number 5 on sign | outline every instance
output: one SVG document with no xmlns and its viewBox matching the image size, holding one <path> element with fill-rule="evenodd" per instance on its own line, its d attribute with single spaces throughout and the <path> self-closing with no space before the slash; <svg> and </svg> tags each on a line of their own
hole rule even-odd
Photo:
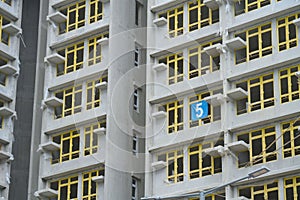
<svg viewBox="0 0 300 200">
<path fill-rule="evenodd" d="M 201 101 L 199 102 L 198 102 L 191 104 L 190 108 L 191 110 L 191 120 L 194 121 L 198 121 L 196 120 L 202 119 L 208 116 L 208 103 L 205 101 Z"/>
</svg>

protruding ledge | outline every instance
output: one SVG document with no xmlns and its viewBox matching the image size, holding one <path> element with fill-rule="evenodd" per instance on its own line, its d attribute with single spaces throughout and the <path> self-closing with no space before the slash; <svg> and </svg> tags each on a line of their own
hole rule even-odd
<svg viewBox="0 0 300 200">
<path fill-rule="evenodd" d="M 103 175 L 98 176 L 92 177 L 92 181 L 96 182 L 97 183 L 103 183 L 105 178 Z"/>
<path fill-rule="evenodd" d="M 156 161 L 158 162 L 153 162 L 151 165 L 154 169 L 159 170 L 165 168 L 167 165 L 168 164 L 164 161 Z"/>
<path fill-rule="evenodd" d="M 166 25 L 167 23 L 167 19 L 163 17 L 159 17 L 161 18 L 154 19 L 153 22 L 156 26 L 160 27 Z"/>
<path fill-rule="evenodd" d="M 159 119 L 165 118 L 167 116 L 166 112 L 162 111 L 159 111 L 152 114 L 153 119 L 154 118 Z"/>
<path fill-rule="evenodd" d="M 107 87 L 107 82 L 105 81 L 98 83 L 95 85 L 95 88 L 102 90 L 102 89 L 106 89 Z"/>
<path fill-rule="evenodd" d="M 300 25 L 300 18 L 293 20 L 293 22 L 298 28 Z"/>
<path fill-rule="evenodd" d="M 22 32 L 21 28 L 20 28 L 15 25 L 10 23 L 11 24 L 4 25 L 2 28 L 2 30 L 6 32 L 14 35 L 15 34 L 20 33 Z"/>
<path fill-rule="evenodd" d="M 249 144 L 248 144 L 243 141 L 238 141 L 234 142 L 230 143 L 229 142 L 228 147 L 231 151 L 236 153 L 245 151 L 249 150 L 250 147 Z"/>
<path fill-rule="evenodd" d="M 66 21 L 67 19 L 67 17 L 62 13 L 58 11 L 54 13 L 47 16 L 47 19 L 52 21 L 53 22 L 58 23 L 62 23 Z"/>
<path fill-rule="evenodd" d="M 233 50 L 238 49 L 242 49 L 240 48 L 246 47 L 247 43 L 242 39 L 240 37 L 236 37 L 236 38 L 231 39 L 225 42 L 225 44 L 229 49 Z"/>
<path fill-rule="evenodd" d="M 41 197 L 48 198 L 54 197 L 58 195 L 58 191 L 48 188 L 47 189 L 43 189 L 38 191 L 36 191 L 34 195 L 37 197 Z"/>
<path fill-rule="evenodd" d="M 220 145 L 212 148 L 206 149 L 205 148 L 204 153 L 205 153 L 213 157 L 219 157 L 224 155 L 224 147 Z"/>
<path fill-rule="evenodd" d="M 248 92 L 241 88 L 236 88 L 232 90 L 230 90 L 227 94 L 227 96 L 231 98 L 231 99 L 238 100 L 245 98 L 248 96 Z"/>
<path fill-rule="evenodd" d="M 219 56 L 222 52 L 222 44 L 218 43 L 213 45 L 212 45 L 204 48 L 203 50 L 210 56 L 214 57 Z"/>
<path fill-rule="evenodd" d="M 63 100 L 60 99 L 54 96 L 53 96 L 51 97 L 50 97 L 43 102 L 48 106 L 53 107 L 61 106 L 63 104 Z"/>
<path fill-rule="evenodd" d="M 12 110 L 7 107 L 1 107 L 0 110 L 0 115 L 5 117 L 13 115 L 13 114 L 16 112 Z"/>
<path fill-rule="evenodd" d="M 98 40 L 97 41 L 98 44 L 101 45 L 108 45 L 109 41 L 109 39 L 110 38 L 104 37 Z"/>
<path fill-rule="evenodd" d="M 97 129 L 93 129 L 95 130 L 93 132 L 98 135 L 105 135 L 106 133 L 106 128 L 102 127 L 101 127 Z"/>
<path fill-rule="evenodd" d="M 167 65 L 163 63 L 160 63 L 155 65 L 154 64 L 153 69 L 158 72 L 163 71 L 167 69 Z"/>
<path fill-rule="evenodd" d="M 45 60 L 51 63 L 56 64 L 63 63 L 65 60 L 65 58 L 57 53 L 55 53 L 53 54 L 46 57 L 45 56 Z"/>
<path fill-rule="evenodd" d="M 204 0 L 204 2 L 203 3 L 209 8 L 213 10 L 214 10 L 218 9 L 221 4 L 221 0 Z"/>
<path fill-rule="evenodd" d="M 4 73 L 8 75 L 12 75 L 16 73 L 17 72 L 16 68 L 9 64 L 5 64 L 7 65 L 0 66 L 0 72 Z"/>
<path fill-rule="evenodd" d="M 11 153 L 0 150 L 0 160 L 7 160 L 13 157 Z"/>
<path fill-rule="evenodd" d="M 218 106 L 222 104 L 223 103 L 225 99 L 223 95 L 224 94 L 218 93 L 220 94 L 214 94 L 216 95 L 209 96 L 203 99 L 203 100 L 207 101 L 210 105 L 214 106 Z"/>
<path fill-rule="evenodd" d="M 60 145 L 52 141 L 51 141 L 44 143 L 39 146 L 43 149 L 42 150 L 50 152 L 56 151 L 60 149 Z"/>
</svg>

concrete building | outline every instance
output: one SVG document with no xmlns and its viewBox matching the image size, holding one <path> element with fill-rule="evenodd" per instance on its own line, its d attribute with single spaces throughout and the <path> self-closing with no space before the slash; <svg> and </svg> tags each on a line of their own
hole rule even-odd
<svg viewBox="0 0 300 200">
<path fill-rule="evenodd" d="M 13 149 L 13 144 L 16 134 L 14 130 L 15 120 L 17 117 L 16 111 L 17 85 L 17 81 L 19 76 L 20 62 L 19 54 L 20 48 L 20 39 L 22 36 L 21 24 L 22 12 L 22 2 L 18 2 L 7 0 L 2 0 L 0 3 L 0 39 L 1 37 L 0 46 L 0 199 L 7 199 L 10 187 L 12 166 L 12 161 L 14 160 Z"/>
<path fill-rule="evenodd" d="M 146 28 L 146 16 L 147 0 L 121 0 L 117 1 L 101 0 L 59 0 L 51 1 L 40 1 L 36 75 L 32 130 L 31 153 L 29 176 L 28 196 L 19 199 L 96 199 L 138 199 L 142 197 L 144 192 L 144 153 L 145 95 L 145 65 Z"/>
<path fill-rule="evenodd" d="M 151 120 L 147 118 L 146 133 L 146 161 L 145 196 L 151 199 L 169 199 L 165 197 L 198 192 L 224 184 L 244 176 L 248 173 L 263 166 L 267 167 L 272 171 L 260 177 L 239 182 L 205 198 L 207 199 L 226 199 L 291 199 L 295 200 L 300 198 L 300 181 L 299 132 L 300 118 L 299 83 L 295 72 L 300 72 L 299 21 L 300 2 L 293 0 L 255 0 L 251 1 L 219 0 L 202 0 L 186 1 L 164 0 L 148 0 L 147 75 L 146 115 L 151 116 Z M 202 107 L 198 106 L 194 112 L 190 105 L 201 100 L 208 102 L 208 116 L 198 120 L 192 120 L 191 113 L 201 111 Z"/>
</svg>

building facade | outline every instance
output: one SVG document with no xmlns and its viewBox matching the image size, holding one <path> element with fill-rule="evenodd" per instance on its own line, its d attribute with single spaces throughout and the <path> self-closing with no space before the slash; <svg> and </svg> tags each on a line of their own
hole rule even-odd
<svg viewBox="0 0 300 200">
<path fill-rule="evenodd" d="M 266 165 L 271 171 L 255 179 L 244 180 L 206 197 L 206 199 L 300 199 L 299 187 L 300 183 L 299 130 L 299 80 L 296 73 L 300 71 L 299 46 L 299 15 L 300 5 L 299 1 L 281 0 L 256 0 L 252 1 L 216 0 L 174 1 L 170 0 L 148 0 L 148 30 L 146 115 L 151 117 L 146 126 L 146 160 L 145 197 L 169 199 L 166 197 L 198 192 L 224 184 L 244 176 L 250 172 Z M 208 101 L 208 116 L 198 120 L 192 120 L 192 112 L 200 112 L 201 106 L 194 111 L 190 105 L 203 100 Z"/>
<path fill-rule="evenodd" d="M 37 75 L 35 91 L 35 102 L 32 132 L 31 155 L 28 194 L 27 199 L 90 199 L 138 199 L 143 196 L 144 186 L 144 177 L 142 173 L 144 169 L 144 123 L 145 109 L 144 104 L 145 82 L 145 63 L 146 29 L 146 16 L 140 13 L 146 13 L 147 2 L 143 0 L 123 0 L 119 1 L 99 0 L 58 0 L 54 1 L 40 1 L 40 22 L 39 33 Z"/>
<path fill-rule="evenodd" d="M 20 40 L 22 32 L 21 28 L 22 2 L 15 2 L 7 0 L 2 0 L 0 3 L 0 39 L 1 37 L 0 46 L 0 173 L 0 199 L 7 199 L 9 192 L 11 180 L 12 163 L 14 159 L 13 150 L 13 143 L 15 139 L 14 125 L 17 115 L 16 111 L 17 81 L 19 76 L 20 62 L 19 56 L 20 46 Z"/>
</svg>

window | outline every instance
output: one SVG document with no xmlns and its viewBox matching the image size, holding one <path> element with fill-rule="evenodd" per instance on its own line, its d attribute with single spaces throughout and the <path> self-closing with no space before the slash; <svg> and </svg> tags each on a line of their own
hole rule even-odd
<svg viewBox="0 0 300 200">
<path fill-rule="evenodd" d="M 299 87 L 298 79 L 295 74 L 298 71 L 300 71 L 300 65 L 296 66 L 293 66 L 279 71 L 280 83 L 280 102 L 283 103 L 290 102 L 299 99 L 300 90 Z"/>
<path fill-rule="evenodd" d="M 296 155 L 300 155 L 300 120 L 299 120 L 292 122 L 288 122 L 281 124 L 281 132 L 283 133 L 283 137 L 282 142 L 283 142 L 282 146 L 283 154 L 284 158 L 298 156 Z"/>
<path fill-rule="evenodd" d="M 213 122 L 211 121 L 216 121 L 221 119 L 221 113 L 220 106 L 212 107 L 209 103 L 208 111 L 208 115 L 206 118 L 200 119 L 197 121 L 192 121 L 191 118 L 191 112 L 190 108 L 191 104 L 198 102 L 202 100 L 206 97 L 208 97 L 212 95 L 212 92 L 204 92 L 199 94 L 198 94 L 195 96 L 189 98 L 189 114 L 190 112 L 189 118 L 190 116 L 189 122 L 189 126 L 192 127 L 200 126 L 206 124 Z"/>
<path fill-rule="evenodd" d="M 1 42 L 7 45 L 9 45 L 9 39 L 10 37 L 9 33 L 6 32 L 2 30 L 2 27 L 5 25 L 9 24 L 10 22 L 4 18 L 4 17 L 0 15 L 0 34 Z"/>
<path fill-rule="evenodd" d="M 183 130 L 183 100 L 177 100 L 179 101 L 172 102 L 165 105 L 164 105 L 162 110 L 164 110 L 167 112 L 168 126 L 168 134 L 173 133 L 178 131 Z"/>
<path fill-rule="evenodd" d="M 1 57 L 0 58 L 0 66 L 6 65 L 8 61 L 5 59 Z"/>
<path fill-rule="evenodd" d="M 84 26 L 85 24 L 85 0 L 76 3 L 60 11 L 61 12 L 67 16 L 67 21 L 59 25 L 60 28 L 59 33 L 66 33 Z"/>
<path fill-rule="evenodd" d="M 4 116 L 0 115 L 0 129 L 3 129 L 4 125 Z M 4 107 L 4 102 L 2 101 L 0 101 L 0 108 L 3 107 Z"/>
<path fill-rule="evenodd" d="M 133 135 L 132 142 L 132 152 L 135 156 L 137 154 L 138 150 L 138 139 L 136 135 Z"/>
<path fill-rule="evenodd" d="M 222 161 L 221 157 L 218 157 L 214 158 L 204 153 L 204 150 L 207 149 L 211 148 L 215 146 L 222 145 L 223 147 L 224 143 L 223 140 L 219 140 L 221 141 L 204 143 L 199 144 L 189 147 L 188 152 L 189 158 L 189 178 L 192 179 L 203 177 L 209 175 L 211 175 L 222 172 Z"/>
<path fill-rule="evenodd" d="M 100 121 L 96 124 L 84 127 L 84 156 L 90 155 L 96 153 L 98 150 L 98 135 L 95 133 L 94 132 L 95 129 L 102 128 L 106 128 L 106 121 Z"/>
<path fill-rule="evenodd" d="M 78 176 L 74 176 L 72 177 L 71 177 L 59 180 L 60 181 L 53 182 L 50 184 L 50 188 L 56 190 L 58 190 L 58 200 L 77 200 L 78 196 L 77 191 L 78 193 Z"/>
<path fill-rule="evenodd" d="M 52 152 L 52 164 L 61 163 L 70 160 L 75 159 L 79 157 L 79 156 L 80 134 L 78 130 L 73 130 L 68 132 L 54 136 L 53 137 L 52 139 L 54 143 L 60 144 L 60 150 Z"/>
<path fill-rule="evenodd" d="M 167 65 L 168 67 L 168 82 L 170 85 L 176 83 L 183 81 L 183 53 L 179 53 L 171 55 L 161 59 L 159 59 L 159 63 L 163 63 Z"/>
<path fill-rule="evenodd" d="M 183 151 L 181 150 L 177 150 L 179 151 L 174 151 L 170 152 L 165 155 L 160 155 L 159 158 L 160 159 L 166 160 L 167 164 L 167 180 L 171 183 L 175 183 L 183 181 L 184 174 L 183 155 Z"/>
<path fill-rule="evenodd" d="M 55 93 L 55 96 L 58 98 L 63 100 L 63 105 L 61 106 L 55 107 L 55 117 L 56 119 L 65 117 L 76 113 L 81 112 L 82 90 L 82 85 L 76 85 L 78 86 L 74 86 Z"/>
<path fill-rule="evenodd" d="M 259 186 L 248 187 L 239 189 L 239 196 L 243 196 L 250 199 L 255 200 L 260 200 L 267 199 L 272 200 L 270 199 L 276 200 L 274 199 L 279 199 L 278 194 L 278 183 L 277 181 L 275 182 L 270 184 L 266 184 Z"/>
<path fill-rule="evenodd" d="M 210 25 L 214 23 L 219 22 L 219 9 L 213 10 L 209 9 L 203 2 L 202 0 L 198 0 L 195 2 L 196 1 L 188 3 L 189 23 L 189 31 L 193 31 Z"/>
<path fill-rule="evenodd" d="M 140 3 L 136 0 L 135 3 L 135 25 L 138 26 L 141 24 L 141 15 L 142 17 L 141 12 L 141 7 L 142 7 L 141 3 Z"/>
<path fill-rule="evenodd" d="M 238 0 L 240 1 L 236 1 L 234 6 L 235 8 L 235 14 L 236 16 L 241 14 L 249 12 L 271 4 L 271 0 Z"/>
<path fill-rule="evenodd" d="M 277 20 L 277 29 L 278 35 L 279 51 L 280 51 L 295 47 L 298 45 L 298 33 L 296 25 L 293 22 L 293 20 L 298 19 L 300 15 L 299 14 L 296 14 L 289 16 Z"/>
<path fill-rule="evenodd" d="M 65 57 L 65 62 L 63 63 L 57 64 L 57 76 L 63 75 L 69 73 L 76 71 L 79 69 L 81 69 L 83 66 L 83 61 L 84 47 L 84 43 L 82 42 L 75 45 L 70 46 L 65 49 L 58 51 L 58 54 L 63 55 L 61 56 Z"/>
<path fill-rule="evenodd" d="M 294 177 L 290 178 L 284 179 L 284 191 L 285 199 L 288 200 L 298 200 L 300 196 L 300 177 Z"/>
<path fill-rule="evenodd" d="M 205 51 L 203 51 L 204 48 L 218 43 L 222 43 L 223 42 L 219 40 L 217 41 L 208 43 L 188 50 L 188 57 L 189 65 L 188 63 L 189 69 L 189 79 L 190 79 L 216 71 L 220 69 L 220 56 L 213 57 L 208 55 Z"/>
<path fill-rule="evenodd" d="M 90 0 L 89 4 L 90 4 L 89 18 L 89 22 L 90 24 L 98 21 L 102 20 L 103 16 L 103 5 L 101 1 L 97 0 Z"/>
<path fill-rule="evenodd" d="M 0 72 L 0 85 L 6 86 L 7 75 L 4 73 Z"/>
<path fill-rule="evenodd" d="M 132 186 L 131 184 L 132 188 L 131 186 L 132 190 L 131 188 L 132 191 L 131 200 L 137 200 L 138 199 L 138 195 L 137 190 L 138 192 L 137 188 L 138 190 L 137 185 L 137 180 L 134 178 L 132 178 Z"/>
<path fill-rule="evenodd" d="M 134 89 L 133 98 L 133 108 L 135 111 L 139 111 L 139 92 L 137 88 Z"/>
<path fill-rule="evenodd" d="M 102 170 L 99 170 L 91 172 L 83 173 L 82 186 L 83 184 L 82 199 L 83 200 L 96 200 L 97 198 L 97 183 L 93 181 L 92 180 L 93 177 L 100 176 L 104 176 L 104 169 L 100 169 Z"/>
<path fill-rule="evenodd" d="M 159 17 L 163 17 L 167 19 L 168 23 L 169 35 L 170 38 L 176 37 L 183 34 L 184 30 L 183 25 L 183 6 L 167 11 L 166 13 L 159 14 Z"/>
<path fill-rule="evenodd" d="M 246 166 L 269 162 L 277 159 L 276 144 L 276 136 L 275 127 L 270 127 L 262 129 L 253 131 L 249 133 L 247 133 L 241 134 L 237 136 L 238 141 L 243 141 L 251 146 L 249 151 L 241 152 L 238 155 L 238 163 L 239 167 L 244 167 Z"/>
<path fill-rule="evenodd" d="M 134 66 L 137 67 L 139 66 L 140 62 L 140 50 L 138 46 L 135 46 L 134 57 Z"/>
<path fill-rule="evenodd" d="M 241 49 L 236 50 L 235 53 L 236 64 L 237 64 L 249 61 L 258 58 L 264 57 L 264 56 L 272 54 L 272 36 L 271 31 L 272 33 L 271 23 L 267 23 L 269 24 L 262 25 L 242 33 L 236 34 L 236 37 L 239 37 L 246 41 L 247 45 L 247 46 Z"/>
<path fill-rule="evenodd" d="M 273 78 L 273 74 L 268 74 L 262 76 L 250 79 L 244 82 L 239 83 L 237 84 L 237 88 L 239 87 L 243 89 L 248 92 L 248 98 L 245 98 L 237 101 L 237 115 L 242 114 L 248 112 L 252 112 L 258 110 L 264 109 L 268 107 L 274 106 L 274 93 Z"/>
<path fill-rule="evenodd" d="M 103 76 L 103 77 L 97 80 L 93 81 L 87 82 L 87 97 L 86 108 L 87 110 L 99 107 L 101 102 L 101 92 L 99 88 L 96 88 L 96 85 L 103 82 L 107 82 L 107 76 Z"/>
<path fill-rule="evenodd" d="M 102 50 L 101 45 L 97 42 L 101 39 L 107 37 L 108 39 L 108 33 L 107 33 L 100 35 L 94 38 L 88 40 L 88 50 L 89 48 L 88 55 L 88 66 L 90 66 L 101 62 L 102 60 Z"/>
</svg>

